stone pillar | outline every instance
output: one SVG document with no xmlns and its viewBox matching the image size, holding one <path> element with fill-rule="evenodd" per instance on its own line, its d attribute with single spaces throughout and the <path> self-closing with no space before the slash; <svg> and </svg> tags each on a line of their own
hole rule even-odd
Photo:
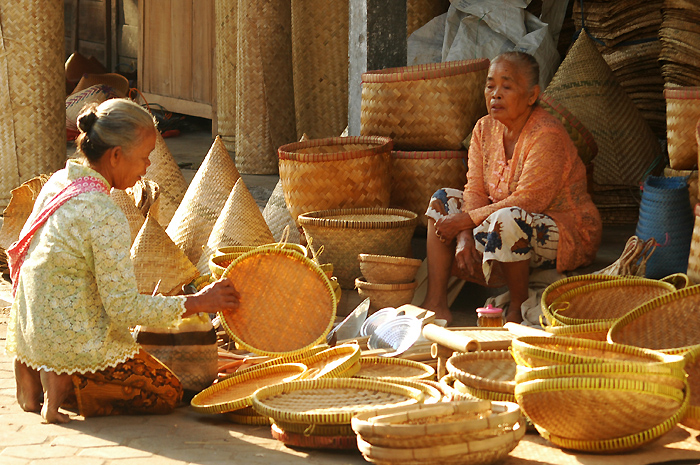
<svg viewBox="0 0 700 465">
<path fill-rule="evenodd" d="M 407 58 L 407 17 L 406 0 L 350 0 L 349 57 L 348 129 L 351 136 L 360 134 L 361 94 L 361 76 L 364 71 L 395 67 L 406 66 Z"/>
</svg>

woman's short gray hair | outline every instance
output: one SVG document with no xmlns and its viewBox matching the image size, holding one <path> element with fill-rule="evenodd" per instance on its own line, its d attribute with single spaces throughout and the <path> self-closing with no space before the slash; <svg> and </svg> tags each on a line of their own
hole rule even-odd
<svg viewBox="0 0 700 465">
<path fill-rule="evenodd" d="M 98 104 L 90 104 L 85 107 L 77 118 L 77 123 L 80 133 L 77 140 L 77 150 L 89 160 L 94 162 L 98 161 L 107 150 L 113 147 L 121 146 L 127 150 L 140 142 L 147 133 L 148 129 L 154 130 L 155 119 L 149 112 L 136 103 L 129 99 L 110 99 Z"/>
<path fill-rule="evenodd" d="M 539 83 L 540 73 L 539 64 L 534 56 L 525 52 L 519 51 L 509 51 L 500 54 L 493 59 L 491 63 L 501 60 L 505 60 L 514 63 L 524 69 L 527 74 L 527 80 L 530 89 Z"/>
</svg>

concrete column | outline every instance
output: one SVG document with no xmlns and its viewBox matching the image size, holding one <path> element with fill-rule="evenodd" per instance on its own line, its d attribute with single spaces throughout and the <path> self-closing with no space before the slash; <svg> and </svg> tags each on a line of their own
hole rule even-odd
<svg viewBox="0 0 700 465">
<path fill-rule="evenodd" d="M 395 67 L 405 66 L 407 61 L 407 19 L 406 0 L 350 0 L 349 51 L 349 86 L 348 109 L 348 129 L 351 136 L 360 134 L 361 97 L 361 76 L 364 71 Z"/>
</svg>

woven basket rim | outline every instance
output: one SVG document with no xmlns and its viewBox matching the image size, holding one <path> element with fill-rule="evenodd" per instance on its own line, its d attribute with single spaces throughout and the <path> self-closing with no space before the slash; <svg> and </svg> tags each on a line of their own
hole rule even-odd
<svg viewBox="0 0 700 465">
<path fill-rule="evenodd" d="M 700 295 L 700 285 L 688 287 L 657 297 L 634 309 L 616 321 L 609 329 L 606 340 L 610 343 L 617 343 L 616 338 L 624 329 L 629 324 L 643 315 L 653 311 L 660 306 L 695 295 Z M 682 353 L 688 351 L 696 350 L 698 344 L 693 345 L 664 349 L 651 349 L 661 351 L 665 353 L 671 351 L 674 353 Z M 693 308 L 688 310 L 689 315 L 692 315 Z"/>
<path fill-rule="evenodd" d="M 413 258 L 406 257 L 402 257 L 383 255 L 360 253 L 358 257 L 359 262 L 372 263 L 379 263 L 396 265 L 403 266 L 407 266 L 418 267 L 422 264 L 422 260 Z"/>
<path fill-rule="evenodd" d="M 533 380 L 566 377 L 620 374 L 656 375 L 676 377 L 681 380 L 685 380 L 685 371 L 680 368 L 654 364 L 637 364 L 602 363 L 598 364 L 573 364 L 555 365 L 531 368 L 527 367 L 519 367 L 524 369 L 517 372 L 515 378 L 516 383 L 520 383 Z"/>
<path fill-rule="evenodd" d="M 376 365 L 391 365 L 402 366 L 419 369 L 423 371 L 423 373 L 419 375 L 407 376 L 406 379 L 415 380 L 425 380 L 431 378 L 435 373 L 435 369 L 427 364 L 411 360 L 398 358 L 380 357 L 370 356 L 372 357 L 360 357 L 360 365 L 361 363 L 360 372 L 354 377 L 368 379 L 378 379 L 383 380 L 387 378 L 391 379 L 396 377 L 381 377 L 363 376 L 360 374 L 364 363 Z"/>
<path fill-rule="evenodd" d="M 368 282 L 362 277 L 355 279 L 355 288 L 358 289 L 370 290 L 379 291 L 397 291 L 414 289 L 418 286 L 418 282 L 414 279 L 414 280 L 408 283 L 395 283 L 393 284 L 375 283 Z"/>
<path fill-rule="evenodd" d="M 694 86 L 690 86 L 686 87 L 684 86 L 682 87 L 674 87 L 664 88 L 663 94 L 666 99 L 691 100 L 700 99 L 700 87 Z"/>
<path fill-rule="evenodd" d="M 426 151 L 408 151 L 396 150 L 391 152 L 392 158 L 397 159 L 422 160 L 445 159 L 468 159 L 468 150 L 448 150 Z"/>
<path fill-rule="evenodd" d="M 549 307 L 546 303 L 550 293 L 556 291 L 559 287 L 573 283 L 589 280 L 600 281 L 611 281 L 624 278 L 620 276 L 616 276 L 597 274 L 582 274 L 561 279 L 547 286 L 543 292 L 541 299 L 541 308 L 543 314 L 550 324 L 552 324 L 552 319 L 553 315 L 549 312 Z M 640 278 L 629 278 L 632 279 L 642 279 Z"/>
<path fill-rule="evenodd" d="M 238 337 L 228 324 L 225 313 L 219 311 L 218 314 L 222 325 L 231 338 L 242 347 L 254 353 L 261 355 L 279 356 L 280 355 L 291 355 L 295 353 L 303 352 L 325 341 L 326 336 L 332 328 L 334 322 L 337 309 L 337 301 L 330 281 L 323 271 L 318 267 L 317 263 L 295 251 L 276 248 L 264 247 L 254 249 L 242 255 L 233 261 L 222 274 L 222 278 L 226 278 L 233 268 L 252 257 L 265 254 L 280 255 L 292 258 L 305 264 L 310 271 L 320 277 L 331 298 L 332 311 L 327 326 L 319 337 L 305 346 L 291 351 L 281 352 L 277 352 L 255 347 L 247 342 Z"/>
<path fill-rule="evenodd" d="M 443 393 L 439 389 L 433 386 L 423 383 L 416 379 L 405 378 L 401 377 L 384 377 L 382 378 L 372 378 L 382 381 L 414 388 L 423 392 L 424 397 L 423 404 L 433 405 L 442 402 Z M 356 377 L 360 379 L 373 379 L 371 378 L 364 378 Z"/>
<path fill-rule="evenodd" d="M 239 373 L 218 382 L 207 388 L 195 395 L 191 401 L 191 407 L 195 410 L 202 413 L 222 413 L 234 411 L 252 405 L 252 392 L 248 396 L 232 401 L 211 403 L 205 401 L 214 394 L 224 391 L 230 387 L 235 385 L 239 385 L 258 378 L 265 375 L 288 372 L 292 374 L 296 373 L 300 378 L 307 369 L 304 364 L 296 363 L 288 363 L 265 367 L 257 370 Z"/>
<path fill-rule="evenodd" d="M 492 350 L 490 351 L 481 351 L 455 354 L 448 359 L 446 365 L 447 370 L 458 380 L 467 386 L 476 389 L 499 392 L 507 394 L 513 394 L 515 386 L 515 380 L 505 381 L 500 381 L 482 376 L 462 370 L 454 365 L 464 361 L 470 361 L 474 363 L 487 360 L 498 360 L 511 361 L 515 367 L 516 364 L 511 353 L 506 350 Z"/>
<path fill-rule="evenodd" d="M 478 59 L 443 62 L 401 67 L 390 68 L 368 71 L 362 74 L 362 83 L 378 83 L 410 81 L 434 79 L 453 76 L 470 73 L 483 70 L 488 68 L 490 64 L 490 60 L 483 58 Z"/>
<path fill-rule="evenodd" d="M 321 210 L 303 213 L 298 218 L 299 224 L 303 226 L 313 226 L 340 229 L 391 229 L 409 227 L 414 227 L 418 220 L 417 214 L 409 210 L 394 208 L 354 208 L 350 209 L 337 209 Z M 344 215 L 386 215 L 401 216 L 405 218 L 401 220 L 383 221 L 372 221 L 346 220 L 334 218 L 324 218 L 328 216 L 342 216 Z"/>
<path fill-rule="evenodd" d="M 263 362 L 257 364 L 237 371 L 224 377 L 219 379 L 219 382 L 234 376 L 240 374 L 261 369 L 265 367 L 283 364 L 294 363 L 300 363 L 300 361 L 328 348 L 327 344 L 320 344 L 307 350 L 287 355 L 271 358 Z"/>
<path fill-rule="evenodd" d="M 272 422 L 270 428 L 270 435 L 275 439 L 290 447 L 308 448 L 328 450 L 356 450 L 356 436 L 339 434 L 333 435 L 324 435 L 300 433 L 287 430 Z M 312 425 L 312 427 L 306 429 L 312 429 L 317 425 Z M 302 425 L 296 427 L 301 428 Z"/>
<path fill-rule="evenodd" d="M 233 423 L 252 426 L 258 426 L 269 425 L 271 421 L 268 417 L 263 416 L 259 415 L 240 415 L 235 413 L 235 412 L 227 412 L 223 413 L 224 417 L 228 420 Z"/>
<path fill-rule="evenodd" d="M 287 422 L 280 420 L 276 420 L 271 423 L 286 434 L 291 433 L 302 435 L 305 437 L 316 436 L 326 437 L 331 436 L 349 436 L 356 437 L 354 432 L 349 425 L 317 425 L 315 424 L 309 425 L 302 423 Z"/>
<path fill-rule="evenodd" d="M 352 416 L 360 411 L 331 411 L 327 413 L 313 413 L 293 412 L 265 405 L 265 398 L 282 395 L 301 390 L 332 390 L 345 388 L 363 390 L 374 390 L 404 396 L 409 400 L 403 401 L 398 405 L 418 403 L 423 402 L 423 392 L 411 387 L 379 381 L 355 378 L 322 378 L 320 379 L 292 381 L 287 383 L 264 387 L 255 392 L 252 399 L 253 408 L 259 413 L 272 418 L 290 422 L 329 425 L 350 424 Z"/>
<path fill-rule="evenodd" d="M 355 159 L 390 152 L 393 147 L 393 142 L 391 138 L 382 136 L 352 136 L 348 137 L 335 137 L 295 142 L 281 146 L 278 150 L 278 156 L 280 160 L 287 160 L 299 162 L 329 162 Z M 366 149 L 331 153 L 296 153 L 297 150 L 316 147 L 339 145 L 358 145 L 363 144 L 369 145 Z"/>
<path fill-rule="evenodd" d="M 307 357 L 300 360 L 301 363 L 307 366 L 322 361 L 327 360 L 336 355 L 340 355 L 344 357 L 343 361 L 335 367 L 317 378 L 318 373 L 309 373 L 310 367 L 304 377 L 308 379 L 329 378 L 336 377 L 347 372 L 360 360 L 361 350 L 359 344 L 344 344 L 329 348 Z"/>
<path fill-rule="evenodd" d="M 476 398 L 502 402 L 511 402 L 515 403 L 517 402 L 514 394 L 510 393 L 506 393 L 482 389 L 472 387 L 465 384 L 458 379 L 454 378 L 453 389 L 454 389 L 461 393 L 469 395 Z"/>
<path fill-rule="evenodd" d="M 569 325 L 561 323 L 559 320 L 555 320 L 555 324 L 546 327 L 545 331 L 557 336 L 578 337 L 572 335 L 579 334 L 586 334 L 607 332 L 613 323 L 603 321 L 599 321 L 588 323 Z"/>
</svg>

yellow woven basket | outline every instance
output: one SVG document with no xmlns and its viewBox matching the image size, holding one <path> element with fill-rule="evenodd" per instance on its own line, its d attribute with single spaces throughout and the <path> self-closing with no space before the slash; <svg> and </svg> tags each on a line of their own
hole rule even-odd
<svg viewBox="0 0 700 465">
<path fill-rule="evenodd" d="M 367 72 L 362 75 L 361 135 L 378 135 L 392 138 L 396 147 L 402 150 L 461 150 L 463 141 L 472 130 L 477 120 L 487 113 L 483 94 L 489 63 L 488 59 L 478 59 L 393 68 Z"/>
<path fill-rule="evenodd" d="M 381 380 L 384 378 L 403 378 L 415 380 L 426 380 L 433 379 L 436 371 L 430 366 L 423 363 L 411 360 L 397 358 L 377 357 L 363 357 L 360 359 L 361 369 L 354 377 L 362 378 L 377 379 Z"/>
<path fill-rule="evenodd" d="M 390 199 L 390 154 L 393 144 L 391 139 L 385 137 L 363 136 L 359 137 L 341 137 L 310 140 L 284 145 L 279 148 L 279 172 L 289 213 L 299 226 L 298 216 L 306 212 L 341 208 L 388 207 Z"/>
<path fill-rule="evenodd" d="M 700 87 L 671 87 L 663 90 L 666 102 L 667 136 L 669 161 L 671 168 L 680 170 L 693 169 L 698 166 L 698 153 L 696 137 L 696 127 L 700 118 Z"/>
<path fill-rule="evenodd" d="M 359 345 L 355 344 L 346 344 L 330 348 L 303 359 L 300 361 L 309 368 L 304 375 L 304 379 L 311 379 L 341 377 L 348 377 L 352 375 L 341 376 L 345 373 L 359 361 L 361 353 Z"/>
<path fill-rule="evenodd" d="M 383 255 L 363 254 L 359 254 L 358 258 L 361 273 L 368 283 L 385 284 L 397 284 L 413 282 L 422 261 L 418 259 L 402 257 L 395 257 Z"/>
<path fill-rule="evenodd" d="M 516 363 L 509 351 L 480 351 L 476 352 L 456 354 L 449 358 L 446 365 L 448 372 L 465 385 L 473 389 L 497 392 L 513 395 L 515 386 Z"/>
</svg>

